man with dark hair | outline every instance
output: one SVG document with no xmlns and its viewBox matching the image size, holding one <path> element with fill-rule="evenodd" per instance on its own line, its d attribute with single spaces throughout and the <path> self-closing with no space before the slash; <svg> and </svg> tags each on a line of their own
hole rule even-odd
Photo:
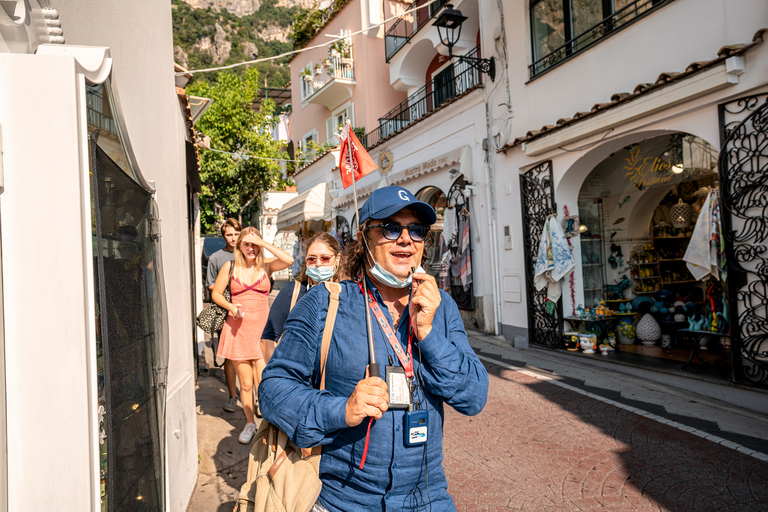
<svg viewBox="0 0 768 512">
<path fill-rule="evenodd" d="M 229 218 L 221 225 L 221 234 L 226 243 L 225 247 L 210 256 L 207 269 L 206 284 L 209 291 L 212 291 L 220 270 L 225 262 L 234 260 L 234 250 L 236 242 L 242 228 L 240 223 L 237 219 Z M 234 364 L 228 360 L 224 360 L 224 368 L 226 383 L 229 394 L 229 398 L 222 409 L 228 412 L 235 412 L 237 408 L 236 372 Z M 214 359 L 218 347 L 219 333 L 212 333 L 212 340 Z"/>
<path fill-rule="evenodd" d="M 402 187 L 390 186 L 375 191 L 360 210 L 361 229 L 346 256 L 345 266 L 352 280 L 344 281 L 325 371 L 325 390 L 319 390 L 320 347 L 330 296 L 326 287 L 313 287 L 296 305 L 286 323 L 282 339 L 264 372 L 259 392 L 264 418 L 284 431 L 297 447 L 323 446 L 320 464 L 321 494 L 312 511 L 391 510 L 417 510 L 428 506 L 435 511 L 455 510 L 442 465 L 442 440 L 445 403 L 466 416 L 478 414 L 486 404 L 488 385 L 488 374 L 469 345 L 457 305 L 421 268 L 429 228 L 436 220 L 435 210 Z M 369 359 L 362 278 L 366 281 L 378 374 L 364 377 Z"/>
</svg>

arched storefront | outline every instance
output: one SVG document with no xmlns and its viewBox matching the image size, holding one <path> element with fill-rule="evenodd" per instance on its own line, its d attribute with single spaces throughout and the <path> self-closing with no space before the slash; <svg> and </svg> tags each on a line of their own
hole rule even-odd
<svg viewBox="0 0 768 512">
<path fill-rule="evenodd" d="M 616 151 L 594 167 L 582 184 L 578 197 L 578 213 L 564 224 L 566 235 L 570 235 L 580 279 L 568 281 L 563 285 L 570 288 L 564 308 L 565 332 L 594 332 L 597 344 L 613 345 L 623 358 L 641 357 L 644 363 L 653 366 L 678 368 L 695 356 L 711 374 L 727 377 L 730 345 L 723 277 L 727 274 L 722 244 L 716 244 L 715 269 L 709 273 L 693 268 L 694 276 L 688 262 L 711 260 L 709 237 L 723 235 L 718 223 L 719 211 L 711 211 L 718 184 L 716 148 L 701 138 L 685 133 L 672 133 L 649 138 Z M 716 331 L 706 337 L 690 331 L 711 331 L 714 322 Z M 702 230 L 694 229 L 703 222 Z"/>
<path fill-rule="evenodd" d="M 464 193 L 467 182 L 462 175 L 452 184 L 447 195 L 437 187 L 431 186 L 425 187 L 416 194 L 417 198 L 431 205 L 437 213 L 437 221 L 432 227 L 435 241 L 429 249 L 426 271 L 436 279 L 438 286 L 453 297 L 460 309 L 467 310 L 474 310 L 473 281 L 471 263 L 470 208 L 469 202 Z"/>
</svg>

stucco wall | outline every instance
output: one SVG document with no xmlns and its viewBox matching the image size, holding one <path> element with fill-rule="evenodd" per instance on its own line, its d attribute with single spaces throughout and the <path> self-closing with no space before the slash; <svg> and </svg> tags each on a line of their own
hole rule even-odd
<svg viewBox="0 0 768 512">
<path fill-rule="evenodd" d="M 481 5 L 485 23 L 484 39 L 488 45 L 503 19 L 509 60 L 507 68 L 502 61 L 496 65 L 509 74 L 509 96 L 500 87 L 490 96 L 489 106 L 493 120 L 492 133 L 499 134 L 500 146 L 541 127 L 572 116 L 578 111 L 589 111 L 594 104 L 608 102 L 615 92 L 632 92 L 639 83 L 654 82 L 663 71 L 683 71 L 692 62 L 714 59 L 722 46 L 737 43 L 749 43 L 757 30 L 768 25 L 768 3 L 756 0 L 735 3 L 724 0 L 677 0 L 533 80 L 529 80 L 530 47 L 527 2 L 504 4 L 503 18 L 498 15 L 498 2 L 485 0 Z M 720 144 L 716 105 L 765 86 L 768 73 L 768 48 L 762 44 L 746 53 L 746 72 L 740 76 L 738 84 L 727 84 L 706 94 L 688 98 L 681 92 L 682 102 L 618 125 L 613 131 L 582 139 L 534 156 L 528 156 L 520 145 L 496 156 L 497 182 L 498 202 L 499 236 L 503 241 L 503 226 L 509 224 L 512 236 L 512 250 L 500 250 L 500 273 L 502 277 L 519 276 L 522 286 L 522 302 L 502 301 L 502 323 L 508 338 L 527 330 L 522 214 L 520 206 L 519 173 L 547 160 L 553 161 L 555 196 L 559 217 L 565 204 L 573 215 L 578 213 L 576 201 L 583 180 L 600 161 L 621 147 L 662 133 L 681 131 L 697 135 L 716 147 Z M 583 302 L 581 276 L 576 272 L 576 303 Z M 511 100 L 509 114 L 499 104 Z M 579 246 L 576 242 L 575 259 L 580 262 Z M 570 312 L 570 299 L 566 298 L 566 312 Z"/>
<path fill-rule="evenodd" d="M 113 63 L 113 84 L 119 95 L 127 132 L 141 172 L 147 179 L 155 181 L 162 224 L 162 241 L 170 339 L 168 376 L 167 441 L 167 459 L 168 473 L 173 475 L 168 490 L 171 510 L 184 510 L 195 484 L 197 472 L 196 426 L 194 414 L 188 414 L 194 407 L 194 374 L 192 336 L 190 265 L 188 250 L 184 126 L 174 88 L 171 9 L 169 3 L 146 0 L 128 2 L 77 0 L 53 1 L 60 14 L 61 22 L 67 44 L 110 46 Z"/>
</svg>

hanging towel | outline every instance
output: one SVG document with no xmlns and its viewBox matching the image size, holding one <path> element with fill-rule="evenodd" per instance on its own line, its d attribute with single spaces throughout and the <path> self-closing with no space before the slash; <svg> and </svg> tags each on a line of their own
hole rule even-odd
<svg viewBox="0 0 768 512">
<path fill-rule="evenodd" d="M 468 291 L 472 282 L 471 258 L 470 237 L 470 217 L 468 212 L 459 216 L 458 231 L 458 251 L 451 261 L 451 273 L 453 277 L 459 279 L 464 291 Z"/>
<path fill-rule="evenodd" d="M 457 215 L 454 207 L 449 207 L 445 209 L 444 214 L 442 234 L 446 245 L 451 246 L 457 231 Z"/>
<path fill-rule="evenodd" d="M 541 290 L 547 287 L 547 300 L 557 302 L 561 295 L 561 287 L 560 282 L 566 274 L 575 268 L 575 261 L 571 253 L 567 240 L 555 215 L 551 215 L 545 222 L 539 246 L 535 268 L 534 283 L 537 290 Z"/>
<path fill-rule="evenodd" d="M 703 205 L 695 226 L 690 242 L 683 258 L 689 271 L 696 280 L 702 280 L 711 275 L 716 278 L 720 278 L 721 272 L 723 281 L 727 278 L 726 260 L 724 254 L 724 241 L 720 217 L 720 210 L 718 192 L 716 188 L 709 192 Z"/>
</svg>

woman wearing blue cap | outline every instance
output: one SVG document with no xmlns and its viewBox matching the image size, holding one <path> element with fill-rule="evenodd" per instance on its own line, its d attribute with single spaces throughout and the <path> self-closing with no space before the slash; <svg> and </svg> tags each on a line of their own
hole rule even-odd
<svg viewBox="0 0 768 512">
<path fill-rule="evenodd" d="M 297 447 L 323 446 L 320 473 L 323 487 L 314 511 L 387 510 L 416 510 L 429 504 L 434 511 L 455 510 L 442 465 L 442 440 L 445 403 L 464 415 L 477 415 L 485 405 L 488 387 L 487 372 L 469 346 L 459 311 L 453 299 L 436 285 L 435 280 L 420 269 L 436 211 L 403 188 L 393 186 L 376 190 L 362 207 L 360 214 L 361 227 L 343 262 L 343 271 L 353 279 L 342 282 L 342 293 L 326 367 L 326 390 L 318 390 L 319 351 L 328 305 L 328 291 L 323 287 L 312 288 L 294 309 L 286 323 L 282 340 L 264 374 L 260 389 L 263 417 L 283 430 Z M 369 360 L 365 315 L 364 291 L 368 293 L 375 357 L 380 370 L 378 375 L 364 376 Z"/>
</svg>

